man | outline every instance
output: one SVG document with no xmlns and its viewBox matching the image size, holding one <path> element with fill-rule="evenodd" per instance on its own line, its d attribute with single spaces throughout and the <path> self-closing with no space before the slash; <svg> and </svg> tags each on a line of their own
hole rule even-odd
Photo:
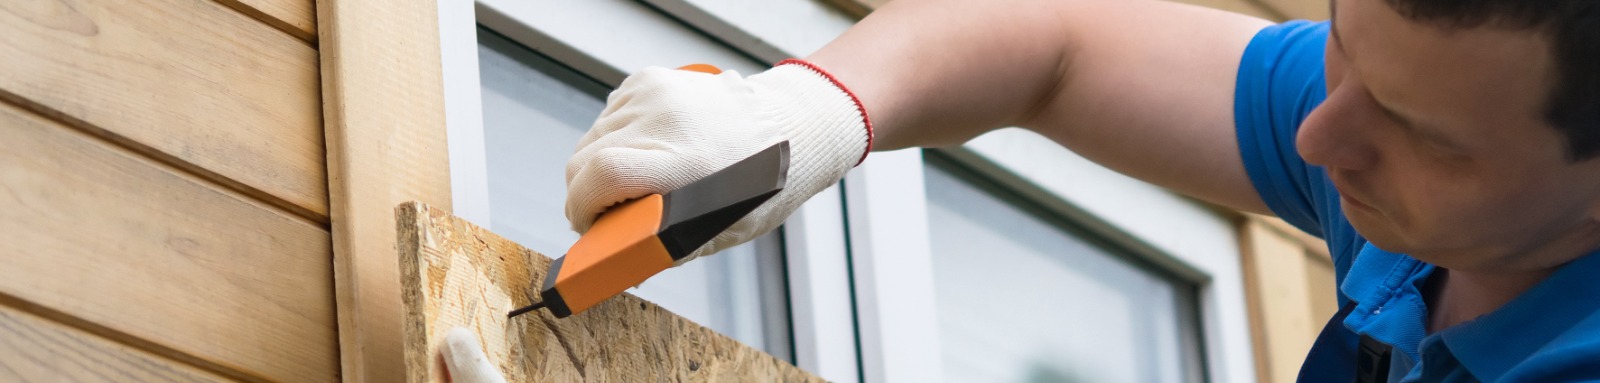
<svg viewBox="0 0 1600 383">
<path fill-rule="evenodd" d="M 1600 159 L 1600 2 L 1576 0 L 1335 0 L 1333 22 L 1272 24 L 1258 19 L 1185 5 L 1145 0 L 1041 0 L 981 1 L 899 0 L 890 3 L 811 56 L 747 77 L 652 69 L 633 75 L 616 92 L 568 165 L 568 217 L 581 233 L 605 207 L 634 197 L 673 189 L 782 139 L 793 145 L 789 188 L 698 252 L 706 254 L 749 240 L 777 226 L 803 201 L 834 182 L 872 150 L 957 144 L 998 127 L 1019 126 L 1036 131 L 1105 166 L 1176 191 L 1239 210 L 1275 215 L 1328 240 L 1338 274 L 1341 310 L 1322 332 L 1302 370 L 1301 381 L 1600 381 Z"/>
</svg>

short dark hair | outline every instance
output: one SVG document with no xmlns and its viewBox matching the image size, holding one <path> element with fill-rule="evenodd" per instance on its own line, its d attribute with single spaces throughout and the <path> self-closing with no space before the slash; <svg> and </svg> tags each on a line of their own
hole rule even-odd
<svg viewBox="0 0 1600 383">
<path fill-rule="evenodd" d="M 1557 130 L 1564 134 L 1568 145 L 1568 156 L 1573 161 L 1582 161 L 1600 156 L 1600 1 L 1588 0 L 1386 0 L 1389 5 L 1406 18 L 1447 28 L 1467 28 L 1486 26 L 1538 30 L 1550 38 L 1557 72 L 1554 85 L 1548 98 L 1545 117 Z"/>
</svg>

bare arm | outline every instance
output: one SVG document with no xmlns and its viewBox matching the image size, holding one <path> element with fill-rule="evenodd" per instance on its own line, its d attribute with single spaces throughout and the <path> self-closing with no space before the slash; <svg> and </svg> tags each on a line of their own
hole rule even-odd
<svg viewBox="0 0 1600 383">
<path fill-rule="evenodd" d="M 1240 160 L 1233 122 L 1233 95 L 1238 62 L 1250 38 L 1269 22 L 1246 16 L 1155 0 L 897 0 L 887 5 L 808 58 L 834 74 L 862 99 L 875 126 L 877 149 L 953 145 L 1006 125 L 1032 129 L 1109 168 L 1192 196 L 1246 211 L 1269 212 L 1251 185 Z"/>
</svg>

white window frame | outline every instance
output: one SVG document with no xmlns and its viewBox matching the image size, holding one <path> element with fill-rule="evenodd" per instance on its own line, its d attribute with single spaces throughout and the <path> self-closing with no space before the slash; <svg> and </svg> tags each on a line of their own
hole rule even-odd
<svg viewBox="0 0 1600 383">
<path fill-rule="evenodd" d="M 813 0 L 766 0 L 754 11 L 746 0 L 584 0 L 439 0 L 440 32 L 455 214 L 486 227 L 490 221 L 475 30 L 478 23 L 612 86 L 642 67 L 708 63 L 749 74 L 763 70 L 752 58 L 767 63 L 811 53 L 854 23 L 841 12 Z M 795 359 L 800 367 L 835 382 L 939 382 L 939 345 L 921 151 L 875 152 L 842 183 L 814 197 L 784 224 Z M 1255 380 L 1236 234 L 1228 218 L 1194 202 L 1095 165 L 1041 136 L 1010 128 L 985 135 L 950 153 L 984 171 L 1005 173 L 1028 182 L 1046 204 L 1063 206 L 1059 213 L 1112 234 L 1111 238 L 1148 251 L 1139 252 L 1146 260 L 1198 284 L 1207 378 L 1215 382 Z"/>
</svg>

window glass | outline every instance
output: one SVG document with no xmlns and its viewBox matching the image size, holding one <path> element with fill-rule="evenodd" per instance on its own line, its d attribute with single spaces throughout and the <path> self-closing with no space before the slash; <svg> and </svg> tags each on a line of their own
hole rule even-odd
<svg viewBox="0 0 1600 383">
<path fill-rule="evenodd" d="M 953 166 L 927 166 L 926 181 L 943 372 L 948 382 L 1169 382 L 1196 380 L 1194 341 L 1184 338 L 1194 333 L 1193 290 L 1113 253 L 1065 227 L 1030 212 L 958 176 Z"/>
<path fill-rule="evenodd" d="M 564 216 L 565 165 L 580 139 L 603 108 L 608 87 L 486 29 L 478 30 L 485 145 L 492 230 L 552 258 L 560 255 L 578 239 Z M 630 291 L 675 313 L 786 360 L 791 356 L 781 242 L 774 233 L 760 239 L 666 271 Z"/>
</svg>

